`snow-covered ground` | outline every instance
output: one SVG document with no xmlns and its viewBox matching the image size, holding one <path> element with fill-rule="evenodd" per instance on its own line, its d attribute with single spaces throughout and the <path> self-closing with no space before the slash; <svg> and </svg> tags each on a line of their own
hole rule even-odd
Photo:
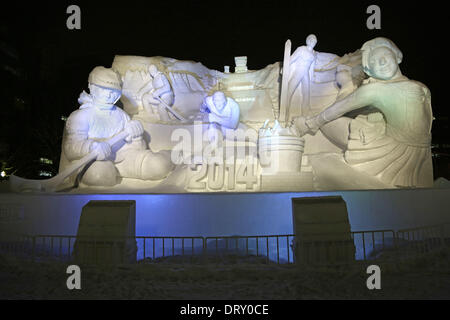
<svg viewBox="0 0 450 320">
<path fill-rule="evenodd" d="M 82 290 L 69 291 L 66 286 L 67 275 L 66 273 L 67 263 L 43 261 L 39 262 L 31 262 L 8 256 L 0 256 L 0 299 L 198 299 L 218 299 L 222 300 L 251 299 L 381 299 L 450 298 L 450 250 L 421 257 L 407 263 L 380 264 L 382 275 L 382 290 L 369 291 L 366 286 L 368 276 L 365 264 L 356 264 L 352 267 L 336 268 L 300 268 L 295 265 L 278 265 L 274 263 L 267 263 L 264 258 L 232 256 L 222 257 L 175 257 L 153 260 L 147 260 L 133 265 L 113 266 L 81 266 L 82 278 Z"/>
</svg>

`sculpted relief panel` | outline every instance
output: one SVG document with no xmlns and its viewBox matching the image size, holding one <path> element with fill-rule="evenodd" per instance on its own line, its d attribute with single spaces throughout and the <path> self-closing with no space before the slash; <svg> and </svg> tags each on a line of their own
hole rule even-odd
<svg viewBox="0 0 450 320">
<path fill-rule="evenodd" d="M 116 56 L 110 68 L 97 67 L 88 75 L 89 93 L 81 92 L 78 102 L 81 106 L 69 116 L 65 127 L 59 176 L 47 181 L 32 181 L 12 176 L 11 185 L 14 191 L 125 192 L 240 192 L 295 191 L 431 187 L 433 183 L 430 145 L 432 118 L 430 93 L 426 86 L 403 75 L 399 66 L 403 59 L 401 50 L 389 39 L 377 38 L 364 43 L 361 48 L 342 57 L 317 51 L 318 41 L 316 35 L 309 35 L 305 44 L 291 52 L 290 40 L 286 44 L 284 61 L 256 71 L 246 69 L 247 57 L 236 57 L 236 72 L 210 70 L 200 63 L 157 57 Z"/>
</svg>

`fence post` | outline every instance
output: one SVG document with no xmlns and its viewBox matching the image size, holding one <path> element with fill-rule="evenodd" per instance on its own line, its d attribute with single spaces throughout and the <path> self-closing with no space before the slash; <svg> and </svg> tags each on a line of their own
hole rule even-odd
<svg viewBox="0 0 450 320">
<path fill-rule="evenodd" d="M 36 253 L 35 254 L 36 246 L 36 237 L 34 236 L 32 236 L 32 259 L 33 263 L 35 261 Z"/>
<path fill-rule="evenodd" d="M 396 250 L 398 249 L 397 245 L 398 247 L 399 231 L 395 232 L 393 230 L 393 241 L 394 249 Z"/>
</svg>

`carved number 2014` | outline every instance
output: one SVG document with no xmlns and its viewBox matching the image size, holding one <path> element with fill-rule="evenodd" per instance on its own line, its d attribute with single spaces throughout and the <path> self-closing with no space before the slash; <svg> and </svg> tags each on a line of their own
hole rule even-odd
<svg viewBox="0 0 450 320">
<path fill-rule="evenodd" d="M 257 177 L 254 172 L 254 163 L 240 163 L 236 176 L 236 170 L 235 165 L 214 164 L 206 165 L 200 165 L 200 171 L 193 174 L 189 181 L 188 188 L 191 189 L 202 190 L 206 189 L 206 182 L 200 181 L 207 177 L 208 188 L 215 191 L 223 189 L 225 180 L 225 169 L 228 173 L 227 190 L 235 190 L 236 184 L 245 184 L 247 190 L 252 190 L 257 182 Z"/>
</svg>

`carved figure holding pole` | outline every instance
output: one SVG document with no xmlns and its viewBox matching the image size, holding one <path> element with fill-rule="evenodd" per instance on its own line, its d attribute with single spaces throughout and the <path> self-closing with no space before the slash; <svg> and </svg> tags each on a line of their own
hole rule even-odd
<svg viewBox="0 0 450 320">
<path fill-rule="evenodd" d="M 65 165 L 72 163 L 92 152 L 97 154 L 96 160 L 81 173 L 81 182 L 90 186 L 111 186 L 117 184 L 119 178 L 132 178 L 146 180 L 159 180 L 164 178 L 174 169 L 168 154 L 151 152 L 143 138 L 144 131 L 140 122 L 132 119 L 121 109 L 114 105 L 121 96 L 121 84 L 120 77 L 113 70 L 102 67 L 96 67 L 89 76 L 89 86 L 90 94 L 83 92 L 79 100 L 82 106 L 70 115 L 66 123 L 62 157 L 64 158 L 60 166 L 60 170 L 64 169 Z M 111 147 L 106 141 L 124 131 L 127 132 L 127 139 Z"/>
</svg>

